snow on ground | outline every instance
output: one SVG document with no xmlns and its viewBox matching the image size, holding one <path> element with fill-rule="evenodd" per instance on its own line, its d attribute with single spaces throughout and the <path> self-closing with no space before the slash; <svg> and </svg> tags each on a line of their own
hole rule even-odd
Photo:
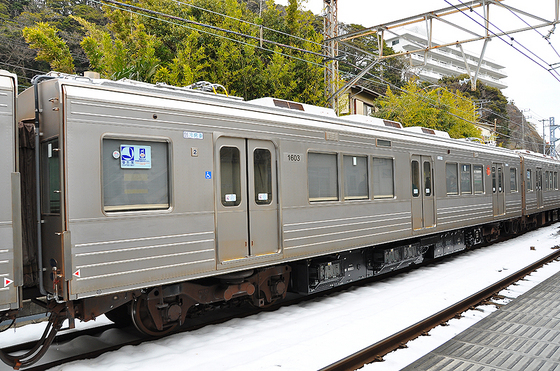
<svg viewBox="0 0 560 371">
<path fill-rule="evenodd" d="M 128 346 L 92 360 L 80 361 L 56 367 L 51 370 L 77 371 L 96 370 L 111 371 L 168 369 L 185 370 L 317 370 L 409 326 L 508 275 L 532 262 L 552 253 L 551 247 L 560 244 L 560 223 L 525 234 L 515 239 L 465 253 L 447 260 L 363 287 L 353 288 L 296 305 L 242 319 L 235 319 L 222 324 L 208 326 L 192 332 L 172 335 L 162 339 L 137 346 Z M 468 311 L 462 320 L 450 320 L 450 326 L 436 328 L 428 336 L 417 339 L 406 349 L 387 356 L 386 361 L 367 365 L 364 370 L 399 370 L 496 309 L 492 306 L 486 306 L 483 311 Z M 544 267 L 511 290 L 504 290 L 503 295 L 509 297 L 516 296 L 560 270 L 560 263 L 553 263 Z M 26 330 L 18 329 L 16 333 L 9 331 L 0 335 L 0 344 L 12 343 Z"/>
</svg>

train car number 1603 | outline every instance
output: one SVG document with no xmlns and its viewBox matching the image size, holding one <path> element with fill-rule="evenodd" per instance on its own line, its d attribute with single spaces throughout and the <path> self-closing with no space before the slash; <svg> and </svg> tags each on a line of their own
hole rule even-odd
<svg viewBox="0 0 560 371">
<path fill-rule="evenodd" d="M 285 161 L 292 162 L 301 162 L 303 157 L 301 154 L 285 153 L 284 157 L 285 159 Z"/>
</svg>

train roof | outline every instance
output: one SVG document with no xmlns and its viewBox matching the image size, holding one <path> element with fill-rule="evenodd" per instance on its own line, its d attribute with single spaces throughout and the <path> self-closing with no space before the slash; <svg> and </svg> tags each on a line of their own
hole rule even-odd
<svg viewBox="0 0 560 371">
<path fill-rule="evenodd" d="M 60 84 L 130 93 L 151 97 L 150 104 L 154 104 L 156 98 L 167 99 L 166 107 L 171 106 L 181 109 L 181 105 L 172 103 L 172 100 L 182 101 L 186 100 L 195 103 L 213 106 L 212 114 L 236 116 L 242 119 L 255 119 L 275 125 L 284 124 L 305 127 L 312 129 L 341 132 L 349 134 L 366 135 L 381 137 L 392 140 L 405 140 L 449 148 L 466 149 L 478 153 L 499 153 L 504 156 L 515 157 L 534 155 L 525 153 L 449 137 L 447 133 L 437 130 L 418 127 L 404 128 L 397 122 L 359 115 L 338 116 L 332 109 L 268 97 L 245 101 L 241 98 L 187 87 L 176 87 L 165 84 L 153 84 L 125 79 L 116 81 L 64 74 L 52 72 L 47 75 Z M 100 99 L 104 99 L 103 94 L 89 93 Z M 128 101 L 131 104 L 142 104 L 137 99 Z"/>
</svg>

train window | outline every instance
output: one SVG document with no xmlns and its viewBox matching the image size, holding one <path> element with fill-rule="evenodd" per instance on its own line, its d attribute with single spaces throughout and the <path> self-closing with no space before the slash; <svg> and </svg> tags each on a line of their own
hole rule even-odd
<svg viewBox="0 0 560 371">
<path fill-rule="evenodd" d="M 501 167 L 498 167 L 498 192 L 501 193 L 503 192 L 503 172 Z"/>
<path fill-rule="evenodd" d="M 128 211 L 141 210 L 168 209 L 170 204 L 169 189 L 169 171 L 168 142 L 109 139 L 103 139 L 103 203 L 105 211 Z"/>
<path fill-rule="evenodd" d="M 253 154 L 254 162 L 254 181 L 255 203 L 259 205 L 266 205 L 272 203 L 272 175 L 271 152 L 267 149 L 255 149 Z"/>
<path fill-rule="evenodd" d="M 412 189 L 412 196 L 415 197 L 419 197 L 420 195 L 420 175 L 419 162 L 415 160 L 413 160 L 411 166 Z"/>
<path fill-rule="evenodd" d="M 424 195 L 427 196 L 431 196 L 432 194 L 432 187 L 431 170 L 431 166 L 430 162 L 426 161 L 425 161 L 423 165 L 424 169 L 423 173 L 424 177 Z"/>
<path fill-rule="evenodd" d="M 344 182 L 344 199 L 365 199 L 369 198 L 368 187 L 367 157 L 363 156 L 357 156 L 345 155 L 343 158 Z"/>
<path fill-rule="evenodd" d="M 460 172 L 461 181 L 460 182 L 460 189 L 462 194 L 471 194 L 472 192 L 472 188 L 471 165 L 469 164 L 461 164 L 460 167 L 461 171 Z"/>
<path fill-rule="evenodd" d="M 446 163 L 446 178 L 447 194 L 458 194 L 458 180 L 457 163 Z"/>
<path fill-rule="evenodd" d="M 394 187 L 393 164 L 393 159 L 389 158 L 377 158 L 373 157 L 373 170 L 372 174 L 373 182 L 373 194 L 374 198 L 390 198 L 394 197 Z"/>
<path fill-rule="evenodd" d="M 45 172 L 45 176 L 42 180 L 42 185 L 41 189 L 42 193 L 42 212 L 48 214 L 60 214 L 60 196 L 61 192 L 60 175 L 60 166 L 59 157 L 58 138 L 42 143 L 42 154 L 43 168 Z"/>
<path fill-rule="evenodd" d="M 549 188 L 547 189 L 552 190 L 553 188 L 553 173 L 551 170 L 549 173 Z"/>
<path fill-rule="evenodd" d="M 473 165 L 473 180 L 474 190 L 475 194 L 480 194 L 484 193 L 483 171 L 483 166 L 481 165 Z"/>
<path fill-rule="evenodd" d="M 220 150 L 220 167 L 221 189 L 221 202 L 223 206 L 238 206 L 241 202 L 242 198 L 241 189 L 240 162 L 240 150 L 236 147 L 223 146 Z"/>
<path fill-rule="evenodd" d="M 527 191 L 533 191 L 532 174 L 531 168 L 526 171 L 526 179 Z"/>
<path fill-rule="evenodd" d="M 337 154 L 311 153 L 308 154 L 308 175 L 309 197 L 309 201 L 327 201 L 338 200 L 338 183 L 337 160 Z"/>
<path fill-rule="evenodd" d="M 510 191 L 512 192 L 516 192 L 518 191 L 517 180 L 517 173 L 516 168 L 510 168 Z"/>
<path fill-rule="evenodd" d="M 496 170 L 495 166 L 492 166 L 492 192 L 495 193 L 496 193 Z"/>
<path fill-rule="evenodd" d="M 556 172 L 555 171 L 553 177 L 553 181 L 554 189 L 557 190 L 558 190 L 558 173 Z"/>
</svg>

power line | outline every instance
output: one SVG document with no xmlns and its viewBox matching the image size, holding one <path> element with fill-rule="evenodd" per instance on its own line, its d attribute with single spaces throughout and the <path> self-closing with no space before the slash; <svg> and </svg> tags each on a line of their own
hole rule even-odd
<svg viewBox="0 0 560 371">
<path fill-rule="evenodd" d="M 554 47 L 550 41 L 550 37 L 554 31 L 555 29 L 555 24 L 553 27 L 548 36 L 543 35 L 542 33 L 531 25 L 524 19 L 521 17 L 509 7 L 505 7 L 505 8 L 528 26 L 548 42 L 548 43 L 557 56 L 560 57 L 560 55 L 556 49 Z M 503 6 L 503 4 L 499 3 L 497 4 Z"/>
<path fill-rule="evenodd" d="M 305 42 L 309 42 L 317 45 L 323 47 L 323 44 L 315 42 L 311 40 L 305 39 L 295 35 L 290 34 L 277 30 L 261 25 L 234 17 L 197 6 L 193 4 L 185 3 L 178 0 L 172 0 L 176 3 L 194 8 L 200 10 L 213 14 L 222 16 L 226 18 L 245 23 L 249 25 L 264 29 L 270 31 Z"/>
<path fill-rule="evenodd" d="M 560 82 L 560 76 L 555 76 L 553 72 L 546 67 L 542 65 L 519 49 L 512 44 L 515 42 L 535 56 L 540 59 L 549 66 L 551 65 L 539 57 L 512 37 L 508 35 L 512 43 L 510 43 L 485 26 L 480 23 L 455 5 L 451 4 L 449 0 L 444 1 L 456 9 L 464 15 L 483 28 L 488 32 L 492 33 L 496 37 L 505 43 L 509 45 L 514 49 L 527 58 L 536 64 L 540 67 L 548 71 L 556 80 Z M 502 34 L 507 35 L 507 34 L 493 24 L 481 15 L 476 12 L 473 12 L 481 17 L 487 22 L 500 31 Z M 458 2 L 465 7 L 466 5 L 460 1 Z M 559 74 L 555 71 L 557 75 Z"/>
<path fill-rule="evenodd" d="M 322 58 L 326 58 L 327 56 L 323 54 L 281 43 L 255 36 L 244 34 L 240 32 L 234 31 L 211 25 L 168 14 L 132 5 L 113 0 L 91 0 L 97 3 L 101 3 L 102 2 L 120 6 L 148 13 L 153 15 L 167 18 L 187 23 L 217 31 L 235 35 L 264 43 L 268 43 L 277 46 L 313 55 Z"/>
</svg>

